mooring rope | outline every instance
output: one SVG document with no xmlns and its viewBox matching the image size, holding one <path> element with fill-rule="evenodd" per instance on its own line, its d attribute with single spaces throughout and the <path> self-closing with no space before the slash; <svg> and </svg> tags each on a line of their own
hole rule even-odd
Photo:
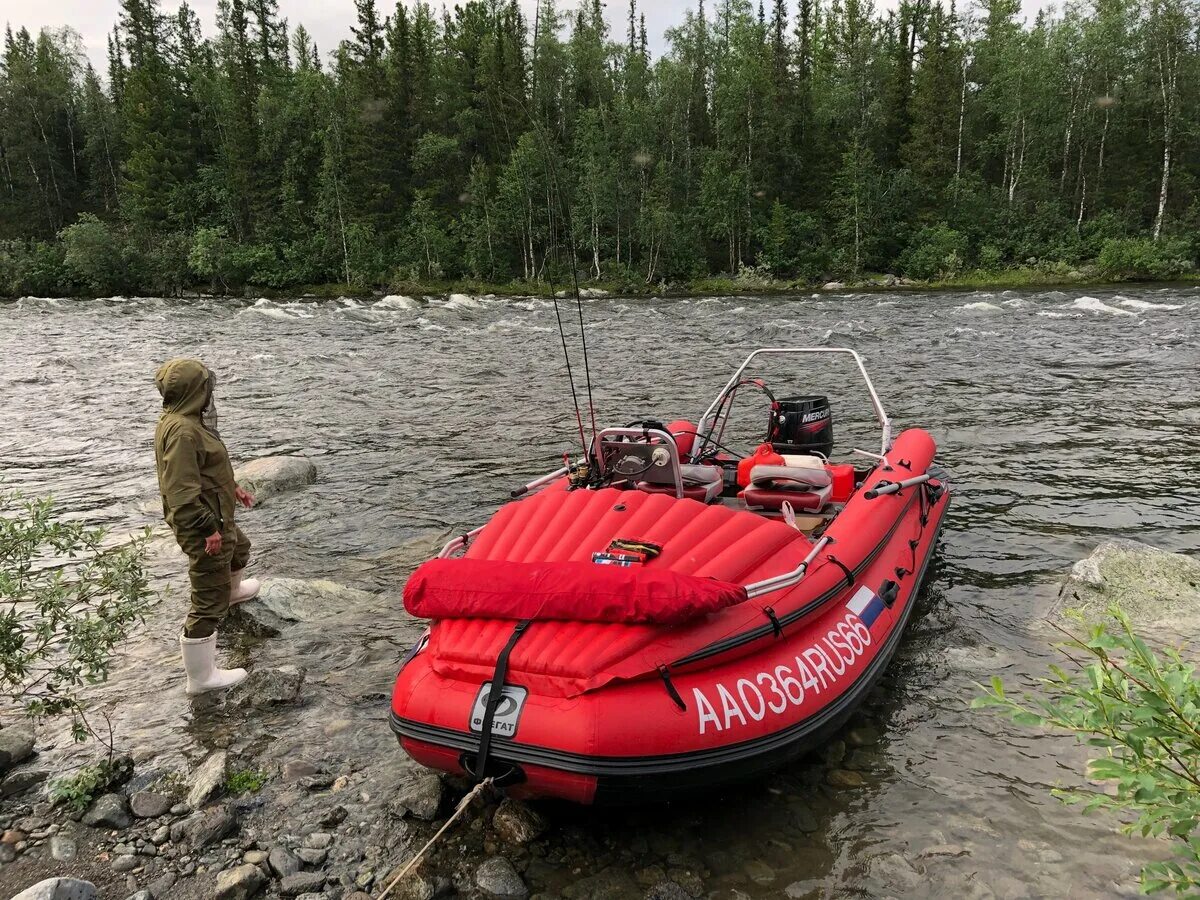
<svg viewBox="0 0 1200 900">
<path fill-rule="evenodd" d="M 376 900 L 384 900 L 398 883 L 405 877 L 468 807 L 473 800 L 487 787 L 492 784 L 494 778 L 488 777 L 476 785 L 459 803 L 454 812 L 441 827 L 396 876 L 386 887 Z"/>
</svg>

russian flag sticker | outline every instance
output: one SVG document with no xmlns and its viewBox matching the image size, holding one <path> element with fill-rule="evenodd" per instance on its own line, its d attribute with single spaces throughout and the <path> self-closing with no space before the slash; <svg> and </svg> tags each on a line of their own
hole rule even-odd
<svg viewBox="0 0 1200 900">
<path fill-rule="evenodd" d="M 862 586 L 850 599 L 847 604 L 847 608 L 859 617 L 866 626 L 870 628 L 886 607 L 883 601 L 870 587 Z"/>
</svg>

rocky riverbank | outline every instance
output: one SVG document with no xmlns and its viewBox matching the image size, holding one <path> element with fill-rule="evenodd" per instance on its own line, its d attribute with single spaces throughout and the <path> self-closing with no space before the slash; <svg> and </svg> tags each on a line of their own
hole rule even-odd
<svg viewBox="0 0 1200 900">
<path fill-rule="evenodd" d="M 101 780 L 75 808 L 50 791 L 65 775 L 41 757 L 47 739 L 14 725 L 0 731 L 0 883 L 8 892 L 31 889 L 21 900 L 73 897 L 77 900 L 247 900 L 252 897 L 351 900 L 378 898 L 468 793 L 469 784 L 424 771 L 399 752 L 387 729 L 387 692 L 400 655 L 422 630 L 392 598 L 324 580 L 266 578 L 259 598 L 236 609 L 222 634 L 223 652 L 253 668 L 247 683 L 227 694 L 194 697 L 186 729 L 200 753 L 142 746 L 111 760 L 93 746 Z M 490 793 L 477 798 L 424 859 L 387 896 L 406 900 L 516 898 L 587 900 L 783 897 L 821 897 L 823 877 L 796 878 L 797 871 L 827 872 L 834 860 L 826 836 L 837 814 L 864 802 L 898 764 L 886 752 L 894 683 L 886 677 L 845 730 L 818 753 L 767 781 L 667 807 L 610 811 L 545 804 L 529 805 Z M 981 897 L 1021 893 L 1023 883 L 994 874 L 987 883 L 963 884 L 945 861 L 987 856 L 992 826 L 952 807 L 940 828 L 901 852 L 862 849 L 854 854 L 855 878 L 894 894 Z M 734 840 L 748 816 L 769 827 L 772 839 L 748 850 Z M 1051 873 L 1064 857 L 1047 843 L 1029 838 L 1023 850 Z M 1129 877 L 1112 883 L 1116 894 L 1131 889 L 1134 867 L 1108 853 L 1114 871 Z M 350 636 L 342 611 L 353 607 L 368 624 Z M 162 687 L 162 703 L 182 703 L 181 682 Z M 1168 565 L 1148 552 L 1123 548 L 1142 564 Z M 1085 564 L 1067 585 L 1096 583 Z M 1100 582 L 1119 583 L 1113 562 L 1105 562 Z M 946 788 L 959 796 L 970 787 L 957 781 Z M 351 645 L 369 648 L 350 657 Z"/>
</svg>

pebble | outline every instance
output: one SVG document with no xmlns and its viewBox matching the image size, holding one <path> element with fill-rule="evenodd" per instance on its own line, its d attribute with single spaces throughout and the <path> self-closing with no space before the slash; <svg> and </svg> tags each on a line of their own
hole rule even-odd
<svg viewBox="0 0 1200 900">
<path fill-rule="evenodd" d="M 257 865 L 247 863 L 224 871 L 218 875 L 214 900 L 248 900 L 256 894 L 266 883 L 267 877 Z"/>
<path fill-rule="evenodd" d="M 748 860 L 743 867 L 747 876 L 752 881 L 760 885 L 765 885 L 774 882 L 776 878 L 775 870 L 764 862 L 760 860 Z"/>
<path fill-rule="evenodd" d="M 5 864 L 13 862 L 17 857 L 18 854 L 15 846 L 11 844 L 0 844 L 0 862 Z"/>
<path fill-rule="evenodd" d="M 487 896 L 493 898 L 514 898 L 514 900 L 523 900 L 529 896 L 529 890 L 508 860 L 503 857 L 492 857 L 478 866 L 475 875 L 475 885 Z"/>
<path fill-rule="evenodd" d="M 0 843 L 9 844 L 17 844 L 26 840 L 27 835 L 18 829 L 9 829 L 4 831 L 0 838 Z"/>
<path fill-rule="evenodd" d="M 306 836 L 304 840 L 304 847 L 310 849 L 326 849 L 332 844 L 332 834 L 321 832 L 315 832 Z"/>
<path fill-rule="evenodd" d="M 864 787 L 866 784 L 865 780 L 859 772 L 843 769 L 832 769 L 827 774 L 826 779 L 829 784 L 834 787 L 855 789 Z"/>
<path fill-rule="evenodd" d="M 342 823 L 347 818 L 348 813 L 345 807 L 338 805 L 329 810 L 322 818 L 320 824 L 324 827 L 334 827 Z"/>
<path fill-rule="evenodd" d="M 166 825 L 161 825 L 152 835 L 150 840 L 154 845 L 159 846 L 169 841 L 171 831 L 170 827 Z"/>
<path fill-rule="evenodd" d="M 316 867 L 322 865 L 325 861 L 328 855 L 329 850 L 325 849 L 310 848 L 306 847 L 294 851 L 296 857 L 308 865 Z"/>
<path fill-rule="evenodd" d="M 83 824 L 93 827 L 116 829 L 125 829 L 133 822 L 125 798 L 119 794 L 109 793 L 101 796 L 94 801 L 82 818 Z"/>
<path fill-rule="evenodd" d="M 174 804 L 172 798 L 159 793 L 143 790 L 130 795 L 129 806 L 132 813 L 136 818 L 157 818 L 168 813 Z"/>
<path fill-rule="evenodd" d="M 77 845 L 75 841 L 68 837 L 57 835 L 50 839 L 50 852 L 53 859 L 62 862 L 70 862 L 74 860 L 77 854 Z"/>
<path fill-rule="evenodd" d="M 261 865 L 267 862 L 269 855 L 268 851 L 256 850 L 250 850 L 245 852 L 242 858 L 243 862 L 255 865 Z"/>
</svg>

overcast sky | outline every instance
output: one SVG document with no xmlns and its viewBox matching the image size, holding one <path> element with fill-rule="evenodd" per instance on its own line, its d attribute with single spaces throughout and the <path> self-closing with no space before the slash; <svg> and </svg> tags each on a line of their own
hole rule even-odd
<svg viewBox="0 0 1200 900">
<path fill-rule="evenodd" d="M 35 32 L 43 27 L 57 28 L 68 24 L 82 35 L 87 53 L 97 68 L 103 71 L 106 58 L 106 37 L 118 18 L 119 0 L 0 0 L 0 21 L 6 21 L 15 28 L 24 26 Z M 278 0 L 279 11 L 293 26 L 302 22 L 313 36 L 324 56 L 349 34 L 349 26 L 355 17 L 353 0 Z M 684 10 L 695 7 L 697 0 L 640 0 L 639 8 L 645 12 L 648 34 L 652 52 L 657 56 L 664 46 L 663 32 L 669 27 L 682 21 Z M 623 38 L 626 32 L 627 0 L 607 0 L 605 6 L 615 36 Z M 199 16 L 206 34 L 213 34 L 217 0 L 188 0 Z M 536 0 L 520 0 L 531 20 Z M 164 11 L 177 8 L 177 0 L 164 0 L 159 4 Z M 561 0 L 559 7 L 564 10 L 576 8 L 576 0 Z M 393 0 L 379 0 L 380 10 L 391 12 Z M 881 7 L 892 7 L 895 0 L 878 0 Z M 707 7 L 712 8 L 716 0 L 710 0 Z M 447 0 L 446 5 L 452 7 L 454 0 Z M 435 1 L 434 8 L 440 8 L 441 4 Z"/>
</svg>

